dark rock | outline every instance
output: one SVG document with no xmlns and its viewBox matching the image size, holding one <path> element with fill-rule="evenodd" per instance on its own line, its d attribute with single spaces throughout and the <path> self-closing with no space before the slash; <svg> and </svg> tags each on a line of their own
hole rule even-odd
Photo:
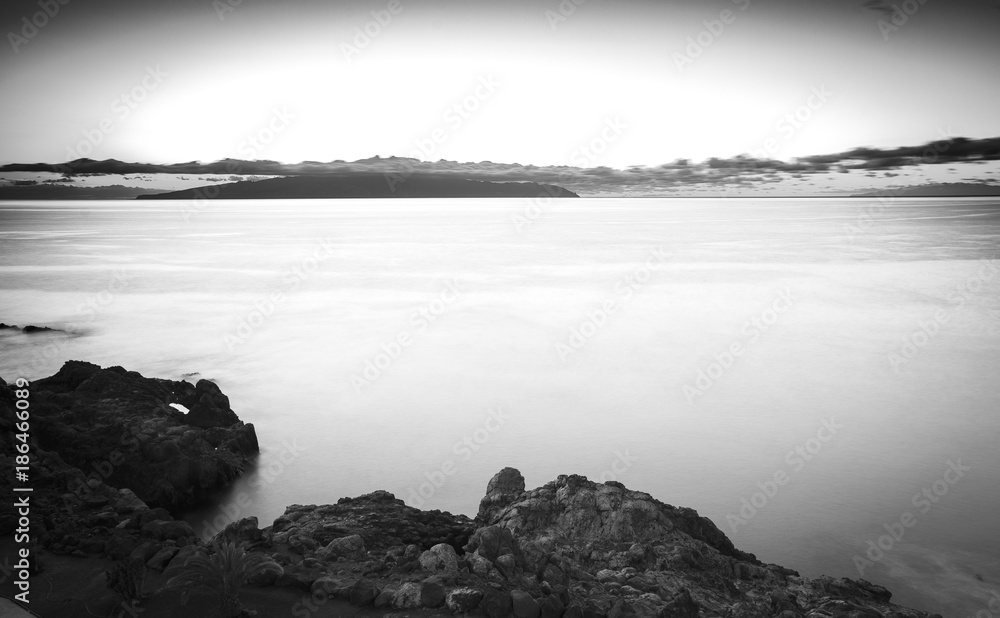
<svg viewBox="0 0 1000 618">
<path fill-rule="evenodd" d="M 552 584 L 551 587 L 551 594 L 556 595 L 560 600 L 564 606 L 568 606 L 570 602 L 570 597 L 569 592 L 565 585 L 559 584 Z"/>
<path fill-rule="evenodd" d="M 104 548 L 104 553 L 111 559 L 116 561 L 121 560 L 127 557 L 138 548 L 139 544 L 136 539 L 131 536 L 125 535 L 115 535 L 108 538 Z"/>
<path fill-rule="evenodd" d="M 450 545 L 443 543 L 439 543 L 428 550 L 422 553 L 419 559 L 420 566 L 423 570 L 431 572 L 442 572 L 452 576 L 458 572 L 458 562 L 457 555 L 454 548 Z"/>
<path fill-rule="evenodd" d="M 448 593 L 446 599 L 446 604 L 447 608 L 455 613 L 460 613 L 464 614 L 473 611 L 479 604 L 483 597 L 482 591 L 475 589 L 466 587 L 453 590 Z"/>
<path fill-rule="evenodd" d="M 526 592 L 521 590 L 511 590 L 513 615 L 517 618 L 538 618 L 540 614 L 540 608 L 538 602 Z"/>
<path fill-rule="evenodd" d="M 177 547 L 168 546 L 161 549 L 155 554 L 147 560 L 146 565 L 150 569 L 163 572 L 166 569 L 170 562 L 179 551 Z"/>
<path fill-rule="evenodd" d="M 415 609 L 420 607 L 422 602 L 421 585 L 413 582 L 406 582 L 393 595 L 391 604 L 394 609 Z"/>
<path fill-rule="evenodd" d="M 541 600 L 540 607 L 540 614 L 542 618 L 559 618 L 564 614 L 565 607 L 558 595 L 553 594 L 549 594 Z"/>
<path fill-rule="evenodd" d="M 584 618 L 584 610 L 578 605 L 574 604 L 567 607 L 563 614 L 563 618 Z"/>
<path fill-rule="evenodd" d="M 457 549 L 465 545 L 474 528 L 472 521 L 463 516 L 437 511 L 423 511 L 407 506 L 388 492 L 378 491 L 355 498 L 344 498 L 334 505 L 293 505 L 286 508 L 285 514 L 274 521 L 271 532 L 275 544 L 287 543 L 290 536 L 303 535 L 313 539 L 321 546 L 325 546 L 335 539 L 355 534 L 361 537 L 367 551 L 383 552 L 398 545 L 408 546 L 404 553 L 403 562 L 417 561 L 423 551 L 443 542 Z"/>
<path fill-rule="evenodd" d="M 434 581 L 424 581 L 421 585 L 420 595 L 421 599 L 421 603 L 424 607 L 431 608 L 436 608 L 442 605 L 445 600 L 445 588 L 441 583 Z"/>
<path fill-rule="evenodd" d="M 32 334 L 46 332 L 64 332 L 60 330 L 47 327 L 43 327 L 32 325 L 28 325 L 21 329 L 22 332 L 26 334 Z"/>
<path fill-rule="evenodd" d="M 569 582 L 569 578 L 565 573 L 557 564 L 549 564 L 545 565 L 541 579 L 553 586 L 561 586 L 565 587 Z"/>
<path fill-rule="evenodd" d="M 375 583 L 371 580 L 362 578 L 356 581 L 352 586 L 349 595 L 350 603 L 357 606 L 363 606 L 372 605 L 378 596 L 379 591 Z"/>
<path fill-rule="evenodd" d="M 226 526 L 214 539 L 219 542 L 227 542 L 252 545 L 261 541 L 262 537 L 262 532 L 258 526 L 258 519 L 255 517 L 247 517 L 231 523 Z"/>
<path fill-rule="evenodd" d="M 55 375 L 32 382 L 33 412 L 33 433 L 40 449 L 57 452 L 65 464 L 78 468 L 90 477 L 118 489 L 129 489 L 143 503 L 176 511 L 199 504 L 239 476 L 259 450 L 252 425 L 244 425 L 235 416 L 218 387 L 207 381 L 196 386 L 184 382 L 147 378 L 116 366 L 104 369 L 90 363 L 69 360 Z M 112 492 L 113 501 L 103 494 L 89 495 L 89 483 L 80 482 L 67 488 L 89 505 L 117 503 L 122 497 Z M 169 403 L 179 403 L 197 411 L 194 421 L 175 409 Z"/>
<path fill-rule="evenodd" d="M 512 600 L 510 592 L 487 587 L 483 592 L 482 598 L 479 604 L 479 609 L 489 618 L 505 618 L 510 614 L 512 607 Z"/>
<path fill-rule="evenodd" d="M 507 467 L 498 472 L 488 483 L 486 495 L 480 502 L 478 514 L 475 519 L 476 523 L 481 526 L 493 523 L 496 515 L 505 508 L 520 498 L 525 489 L 525 480 L 519 471 L 513 468 Z"/>
<path fill-rule="evenodd" d="M 189 393 L 178 402 L 185 406 L 189 411 L 183 419 L 186 424 L 202 428 L 228 427 L 241 421 L 232 410 L 228 399 L 214 382 L 203 379 L 196 383 L 194 393 Z"/>
<path fill-rule="evenodd" d="M 312 591 L 315 583 L 323 578 L 323 572 L 315 568 L 310 568 L 295 564 L 290 564 L 283 567 L 284 571 L 273 584 L 278 587 L 290 587 L 308 591 Z M 332 594 L 335 590 L 324 588 L 327 594 Z"/>
<path fill-rule="evenodd" d="M 630 603 L 623 599 L 619 599 L 614 605 L 608 614 L 608 618 L 623 618 L 637 615 Z M 664 614 L 664 618 L 668 616 L 673 616 L 673 614 Z"/>
<path fill-rule="evenodd" d="M 383 589 L 378 595 L 372 605 L 377 609 L 389 607 L 396 592 L 396 589 Z"/>
<path fill-rule="evenodd" d="M 171 521 L 174 519 L 167 510 L 162 508 L 156 508 L 154 509 L 140 510 L 134 513 L 130 519 L 127 527 L 131 528 L 140 529 L 146 524 L 153 521 Z"/>
<path fill-rule="evenodd" d="M 143 543 L 130 553 L 129 558 L 138 560 L 145 563 L 159 552 L 162 547 L 161 544 L 147 541 Z"/>
<path fill-rule="evenodd" d="M 177 540 L 196 536 L 191 526 L 186 521 L 169 521 L 157 520 L 146 523 L 141 529 L 143 533 L 148 534 L 159 540 Z"/>
<path fill-rule="evenodd" d="M 699 606 L 693 599 L 689 591 L 685 589 L 667 603 L 663 608 L 660 615 L 664 617 L 689 618 L 698 618 L 699 614 Z"/>
</svg>

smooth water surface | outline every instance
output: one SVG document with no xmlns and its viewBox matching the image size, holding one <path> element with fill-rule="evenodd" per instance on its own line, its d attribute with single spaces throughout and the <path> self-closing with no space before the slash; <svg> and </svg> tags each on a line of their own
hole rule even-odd
<svg viewBox="0 0 1000 618">
<path fill-rule="evenodd" d="M 68 358 L 126 367 L 152 377 L 216 380 L 242 419 L 255 424 L 263 450 L 257 470 L 212 508 L 190 515 L 195 524 L 256 514 L 265 526 L 292 503 L 326 503 L 383 488 L 417 506 L 474 514 L 491 476 L 505 466 L 517 467 L 531 488 L 570 472 L 615 481 L 709 516 L 742 549 L 809 575 L 860 576 L 891 588 L 895 601 L 958 616 L 985 609 L 991 590 L 1000 590 L 1000 388 L 1000 262 L 991 262 L 1000 243 L 1000 207 L 995 199 L 892 199 L 611 200 L 355 200 L 171 202 L 167 201 L 0 203 L 0 322 L 63 327 L 74 335 L 0 334 L 0 377 L 49 376 Z M 882 539 L 885 551 L 865 555 L 909 511 L 901 539 Z"/>
</svg>

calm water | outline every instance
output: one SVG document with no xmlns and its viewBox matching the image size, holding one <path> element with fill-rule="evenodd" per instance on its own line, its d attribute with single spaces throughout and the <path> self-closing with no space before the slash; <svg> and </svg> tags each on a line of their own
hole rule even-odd
<svg viewBox="0 0 1000 618">
<path fill-rule="evenodd" d="M 383 488 L 413 504 L 474 514 L 490 477 L 504 466 L 518 467 L 532 488 L 567 472 L 620 481 L 671 504 L 689 506 L 714 520 L 742 549 L 810 575 L 863 577 L 891 588 L 899 602 L 958 616 L 985 609 L 991 590 L 1000 590 L 1000 417 L 1000 277 L 992 260 L 1000 243 L 1000 207 L 995 200 L 678 200 L 559 200 L 538 208 L 529 200 L 215 202 L 197 211 L 184 202 L 1 203 L 0 208 L 0 322 L 62 326 L 79 335 L 0 336 L 0 376 L 50 376 L 67 358 L 123 366 L 149 376 L 217 380 L 241 418 L 256 425 L 263 452 L 258 470 L 222 500 L 243 516 L 257 514 L 266 525 L 292 503 L 325 503 Z M 225 516 L 211 509 L 190 516 L 195 523 Z M 885 551 L 864 554 L 880 537 Z"/>
</svg>

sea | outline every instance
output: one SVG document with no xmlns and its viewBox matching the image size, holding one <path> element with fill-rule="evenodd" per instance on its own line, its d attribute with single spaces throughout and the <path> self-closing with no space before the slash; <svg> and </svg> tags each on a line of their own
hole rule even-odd
<svg viewBox="0 0 1000 618">
<path fill-rule="evenodd" d="M 247 476 L 187 519 L 206 535 L 238 517 L 256 516 L 265 527 L 292 504 L 324 504 L 382 489 L 414 506 L 474 515 L 491 477 L 506 466 L 519 469 L 532 489 L 567 473 L 618 483 L 709 517 L 741 549 L 809 576 L 862 578 L 891 589 L 894 602 L 951 616 L 984 616 L 1000 589 L 1000 198 L 858 198 L 494 199 L 0 202 L 0 322 L 54 327 L 64 332 L 27 334 L 0 330 L 0 375 L 7 381 L 48 377 L 71 359 L 134 370 L 147 377 L 216 381 L 241 419 L 256 426 L 262 455 Z"/>
</svg>

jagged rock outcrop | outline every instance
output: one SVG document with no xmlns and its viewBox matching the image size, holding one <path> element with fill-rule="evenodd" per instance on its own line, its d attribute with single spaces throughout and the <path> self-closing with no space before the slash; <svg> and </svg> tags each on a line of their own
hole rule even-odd
<svg viewBox="0 0 1000 618">
<path fill-rule="evenodd" d="M 81 457 L 81 451 L 89 446 L 99 458 L 102 445 L 67 441 L 69 437 L 78 440 L 101 433 L 86 433 L 88 421 L 98 428 L 105 422 L 99 410 L 93 411 L 88 408 L 90 404 L 117 410 L 134 401 L 143 402 L 145 394 L 137 396 L 121 389 L 97 392 L 116 396 L 112 404 L 105 404 L 100 396 L 95 402 L 85 393 L 96 385 L 87 381 L 103 369 L 83 363 L 70 363 L 47 384 L 40 380 L 21 388 L 0 379 L 0 431 L 5 435 L 15 435 L 17 392 L 29 392 L 30 430 L 27 440 L 30 450 L 27 482 L 31 487 L 31 517 L 29 531 L 31 544 L 52 552 L 80 556 L 101 556 L 114 560 L 139 558 L 155 571 L 162 571 L 177 558 L 184 558 L 195 539 L 193 530 L 186 522 L 176 520 L 165 508 L 151 507 L 130 489 L 115 487 L 109 483 L 115 468 L 133 466 L 141 470 L 145 466 L 139 454 L 126 455 L 123 447 L 110 453 L 107 458 L 86 461 L 83 469 L 67 461 Z M 0 534 L 7 534 L 18 524 L 9 500 L 0 504 Z M 0 467 L 14 469 L 13 455 L 4 450 L 0 455 Z M 124 415 L 118 421 L 143 423 L 140 405 L 131 416 Z M 138 385 L 148 385 L 140 375 Z M 113 376 L 108 383 L 116 384 Z M 204 431 L 188 427 L 189 431 Z"/>
<path fill-rule="evenodd" d="M 197 504 L 242 474 L 259 450 L 253 425 L 241 422 L 230 407 L 228 399 L 213 382 L 202 380 L 195 385 L 185 382 L 148 378 L 119 367 L 103 369 L 91 363 L 69 361 L 53 376 L 35 381 L 30 386 L 33 430 L 41 448 L 57 452 L 66 463 L 113 487 L 130 490 L 149 506 L 161 506 L 175 512 Z M 189 410 L 187 414 L 169 404 L 177 404 Z M 79 486 L 69 489 L 74 493 L 86 493 Z"/>
<path fill-rule="evenodd" d="M 336 505 L 294 505 L 287 507 L 285 513 L 276 519 L 268 532 L 273 543 L 294 546 L 302 539 L 307 539 L 306 544 L 325 548 L 334 540 L 357 535 L 363 542 L 367 550 L 384 550 L 397 545 L 417 545 L 423 550 L 444 542 L 458 550 L 466 543 L 474 528 L 473 522 L 466 517 L 438 511 L 425 511 L 409 506 L 389 492 L 378 491 L 355 498 L 341 498 Z"/>
<path fill-rule="evenodd" d="M 66 332 L 59 329 L 44 326 L 28 325 L 22 328 L 15 325 L 9 325 L 4 323 L 0 323 L 0 330 L 12 330 L 21 332 L 25 334 L 31 334 L 49 332 L 57 333 L 58 332 Z"/>
<path fill-rule="evenodd" d="M 324 595 L 374 607 L 411 610 L 446 607 L 452 611 L 499 617 L 705 617 L 756 618 L 762 616 L 825 618 L 880 616 L 884 618 L 926 618 L 928 614 L 892 605 L 887 589 L 859 580 L 822 578 L 811 580 L 780 566 L 761 563 L 752 554 L 739 551 L 711 521 L 691 509 L 671 506 L 616 482 L 596 483 L 577 475 L 563 476 L 537 489 L 525 490 L 523 476 L 514 468 L 505 468 L 490 481 L 474 522 L 463 516 L 411 508 L 383 490 L 327 506 L 292 506 L 269 527 L 258 533 L 255 522 L 244 521 L 233 526 L 282 565 L 285 574 L 274 583 L 310 591 L 315 599 Z M 363 584 L 365 595 L 351 593 Z"/>
</svg>

